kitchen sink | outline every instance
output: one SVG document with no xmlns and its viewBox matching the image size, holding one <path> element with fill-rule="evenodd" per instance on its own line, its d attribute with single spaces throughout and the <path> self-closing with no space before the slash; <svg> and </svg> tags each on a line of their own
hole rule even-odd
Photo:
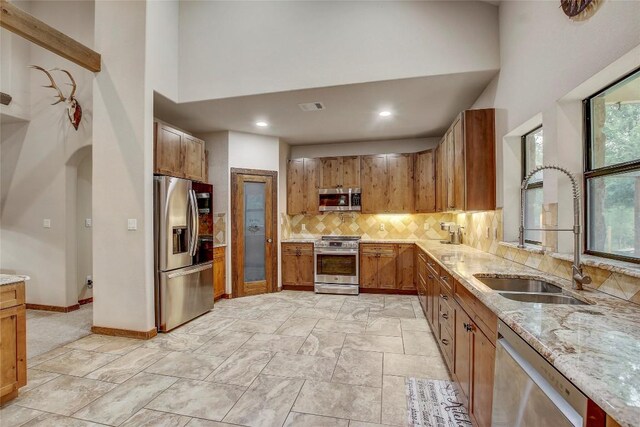
<svg viewBox="0 0 640 427">
<path fill-rule="evenodd" d="M 498 293 L 505 298 L 521 302 L 547 304 L 558 304 L 581 305 L 587 305 L 587 303 L 570 296 L 554 294 L 528 293 L 502 292 Z"/>
<path fill-rule="evenodd" d="M 476 278 L 493 290 L 501 291 L 501 294 L 509 292 L 528 293 L 543 293 L 558 294 L 562 292 L 562 288 L 548 282 L 536 279 L 515 278 L 501 277 L 478 277 Z"/>
</svg>

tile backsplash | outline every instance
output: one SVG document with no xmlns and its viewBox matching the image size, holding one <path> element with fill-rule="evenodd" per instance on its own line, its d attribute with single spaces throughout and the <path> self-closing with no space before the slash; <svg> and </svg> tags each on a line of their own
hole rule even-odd
<svg viewBox="0 0 640 427">
<path fill-rule="evenodd" d="M 213 232 L 214 244 L 226 244 L 226 213 L 213 213 Z"/>
<path fill-rule="evenodd" d="M 502 210 L 456 214 L 455 221 L 460 225 L 465 227 L 463 243 L 480 250 L 487 252 L 568 280 L 572 278 L 571 270 L 572 262 L 566 259 L 561 259 L 554 253 L 557 249 L 557 232 L 546 231 L 543 235 L 543 248 L 530 249 L 532 248 L 520 249 L 514 244 L 503 243 L 502 228 Z M 640 304 L 640 279 L 639 274 L 623 274 L 624 268 L 617 268 L 612 271 L 610 265 L 616 265 L 615 261 L 600 260 L 600 264 L 608 264 L 602 268 L 594 266 L 585 266 L 584 271 L 592 277 L 592 283 L 586 286 L 635 303 Z M 542 220 L 544 228 L 552 228 L 557 226 L 557 203 L 543 206 L 543 215 Z"/>
<path fill-rule="evenodd" d="M 451 222 L 455 218 L 450 214 L 370 214 L 348 213 L 327 213 L 320 215 L 299 215 L 291 216 L 283 215 L 282 237 L 286 239 L 292 237 L 309 237 L 328 234 L 341 235 L 357 235 L 371 239 L 419 239 L 423 240 L 448 238 L 447 232 L 440 230 L 440 222 Z"/>
</svg>

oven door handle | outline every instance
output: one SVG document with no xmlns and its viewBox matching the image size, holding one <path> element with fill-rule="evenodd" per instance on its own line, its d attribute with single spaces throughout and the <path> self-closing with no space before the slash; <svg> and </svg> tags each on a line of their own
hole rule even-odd
<svg viewBox="0 0 640 427">
<path fill-rule="evenodd" d="M 315 253 L 317 254 L 336 255 L 355 255 L 359 254 L 357 249 L 353 249 L 349 250 L 348 249 L 342 250 L 336 250 L 328 249 L 330 250 L 322 249 L 315 249 Z"/>
</svg>

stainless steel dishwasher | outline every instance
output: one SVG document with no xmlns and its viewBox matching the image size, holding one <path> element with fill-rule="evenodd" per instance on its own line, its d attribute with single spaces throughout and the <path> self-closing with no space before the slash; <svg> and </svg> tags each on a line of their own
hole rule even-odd
<svg viewBox="0 0 640 427">
<path fill-rule="evenodd" d="M 498 339 L 496 347 L 496 358 L 492 415 L 492 427 L 558 427 L 571 426 L 582 427 L 586 418 L 588 398 L 538 353 L 503 322 L 498 320 Z"/>
</svg>

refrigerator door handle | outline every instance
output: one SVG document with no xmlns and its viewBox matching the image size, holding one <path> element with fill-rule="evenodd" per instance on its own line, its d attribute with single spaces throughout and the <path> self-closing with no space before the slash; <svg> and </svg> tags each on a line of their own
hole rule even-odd
<svg viewBox="0 0 640 427">
<path fill-rule="evenodd" d="M 189 241 L 188 252 L 190 256 L 193 256 L 194 246 L 195 245 L 194 240 L 195 235 L 196 237 L 195 229 L 196 225 L 194 219 L 194 206 L 193 199 L 191 190 L 187 190 L 188 208 L 189 221 L 188 225 L 189 237 Z"/>
<path fill-rule="evenodd" d="M 199 265 L 193 268 L 189 269 L 183 269 L 180 271 L 173 272 L 168 274 L 166 278 L 172 279 L 178 277 L 190 275 L 199 272 L 208 270 L 212 268 L 212 262 L 207 262 L 207 263 Z"/>
<path fill-rule="evenodd" d="M 190 255 L 195 256 L 197 249 L 197 241 L 199 233 L 199 226 L 197 206 L 197 201 L 196 194 L 194 190 L 189 190 L 189 196 L 191 211 L 191 223 L 192 221 L 191 234 L 192 232 L 191 238 Z"/>
</svg>

